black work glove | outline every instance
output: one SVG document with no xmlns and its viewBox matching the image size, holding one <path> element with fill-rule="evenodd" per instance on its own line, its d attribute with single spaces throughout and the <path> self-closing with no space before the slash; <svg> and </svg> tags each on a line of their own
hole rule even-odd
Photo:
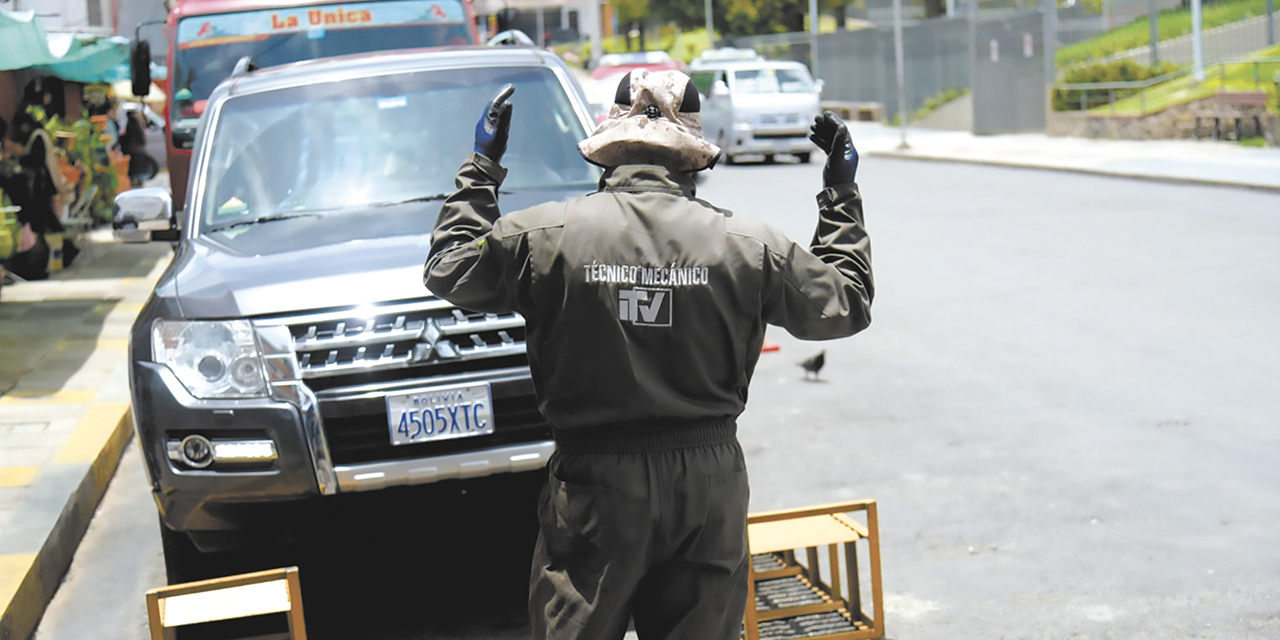
<svg viewBox="0 0 1280 640">
<path fill-rule="evenodd" d="M 499 164 L 507 146 L 513 105 L 508 101 L 515 91 L 514 86 L 509 83 L 503 86 L 488 103 L 476 126 L 474 151 L 486 157 Z"/>
<path fill-rule="evenodd" d="M 826 111 L 821 115 L 816 117 L 811 132 L 810 140 L 828 155 L 823 172 L 824 187 L 828 187 L 855 182 L 858 159 L 858 154 L 853 145 L 849 131 L 843 121 L 831 111 Z"/>
</svg>

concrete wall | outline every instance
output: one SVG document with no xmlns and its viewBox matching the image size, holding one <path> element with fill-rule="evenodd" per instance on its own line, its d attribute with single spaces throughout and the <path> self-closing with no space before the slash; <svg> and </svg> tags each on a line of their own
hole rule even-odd
<svg viewBox="0 0 1280 640">
<path fill-rule="evenodd" d="M 929 114 L 924 118 L 910 124 L 915 127 L 929 129 L 963 131 L 971 131 L 973 127 L 973 103 L 972 94 L 967 94 L 946 104 Z"/>
</svg>

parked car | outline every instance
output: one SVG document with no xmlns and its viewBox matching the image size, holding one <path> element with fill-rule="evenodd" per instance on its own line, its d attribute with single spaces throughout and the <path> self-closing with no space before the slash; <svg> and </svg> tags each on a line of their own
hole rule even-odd
<svg viewBox="0 0 1280 640">
<path fill-rule="evenodd" d="M 775 154 L 793 154 L 802 164 L 810 161 L 812 146 L 808 139 L 810 123 L 820 112 L 821 80 L 815 81 L 802 63 L 787 61 L 770 61 L 735 49 L 734 54 L 699 58 L 690 67 L 690 76 L 705 97 L 702 107 L 703 129 L 707 137 L 723 149 L 726 163 L 733 164 L 741 154 L 763 154 L 764 162 L 773 162 Z"/>
<path fill-rule="evenodd" d="M 532 48 L 498 47 L 384 53 L 310 61 L 245 73 L 222 82 L 212 94 L 195 142 L 187 208 L 176 221 L 167 189 L 139 188 L 120 195 L 114 227 L 121 240 L 176 242 L 176 254 L 132 328 L 129 351 L 133 415 L 158 509 L 170 581 L 187 579 L 205 552 L 252 546 L 287 533 L 320 512 L 331 496 L 438 482 L 472 483 L 482 476 L 542 469 L 553 449 L 549 428 L 538 411 L 526 355 L 523 317 L 474 313 L 429 295 L 421 278 L 441 200 L 454 190 L 454 175 L 472 147 L 476 119 L 487 100 L 505 83 L 515 84 L 514 111 L 502 195 L 503 208 L 513 210 L 594 190 L 600 171 L 582 160 L 575 145 L 593 126 L 588 105 L 567 68 L 555 55 Z"/>
<path fill-rule="evenodd" d="M 651 71 L 680 70 L 684 67 L 664 51 L 644 51 L 616 54 L 606 54 L 601 57 L 596 67 L 590 74 L 589 78 L 583 81 L 583 88 L 590 102 L 596 111 L 598 120 L 602 120 L 602 116 L 606 116 L 614 101 L 619 83 L 624 75 L 633 70 L 644 69 Z"/>
</svg>

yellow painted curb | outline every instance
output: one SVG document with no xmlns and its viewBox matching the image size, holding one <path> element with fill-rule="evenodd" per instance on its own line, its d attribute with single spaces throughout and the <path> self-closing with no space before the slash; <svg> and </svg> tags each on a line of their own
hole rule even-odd
<svg viewBox="0 0 1280 640">
<path fill-rule="evenodd" d="M 0 555 L 0 603 L 8 604 L 13 602 L 22 584 L 26 580 L 37 560 L 37 554 L 22 554 Z"/>
<path fill-rule="evenodd" d="M 75 462 L 87 456 L 89 465 L 83 478 L 68 499 L 51 531 L 37 552 L 0 556 L 0 640 L 25 640 L 33 633 L 69 566 L 75 552 L 118 465 L 122 453 L 132 431 L 132 419 L 126 403 L 102 403 L 93 405 L 57 456 Z"/>
<path fill-rule="evenodd" d="M 128 403 L 92 403 L 77 426 L 69 436 L 54 458 L 54 464 L 76 464 L 91 463 L 98 456 L 109 439 L 113 436 L 119 425 L 126 417 L 129 407 Z"/>
<path fill-rule="evenodd" d="M 52 390 L 30 389 L 16 389 L 0 398 L 0 405 L 24 405 L 73 404 L 91 404 L 99 393 L 99 389 L 72 389 Z"/>
</svg>

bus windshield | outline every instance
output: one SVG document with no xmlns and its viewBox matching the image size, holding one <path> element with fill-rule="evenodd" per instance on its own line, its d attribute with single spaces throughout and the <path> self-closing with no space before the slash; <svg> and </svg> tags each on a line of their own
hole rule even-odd
<svg viewBox="0 0 1280 640">
<path fill-rule="evenodd" d="M 474 35 L 461 0 L 383 0 L 375 2 L 352 2 L 194 16 L 183 19 L 178 25 L 174 68 L 171 74 L 171 121 L 176 123 L 198 119 L 213 88 L 229 75 L 240 58 L 248 55 L 259 68 L 312 59 L 381 50 L 474 44 Z"/>
</svg>

